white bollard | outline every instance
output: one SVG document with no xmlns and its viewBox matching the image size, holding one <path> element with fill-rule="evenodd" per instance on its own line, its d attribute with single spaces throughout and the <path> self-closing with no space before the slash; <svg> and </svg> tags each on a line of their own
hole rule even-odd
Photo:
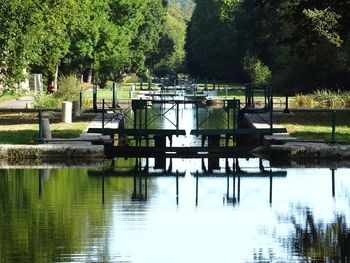
<svg viewBox="0 0 350 263">
<path fill-rule="evenodd" d="M 66 102 L 62 102 L 62 122 L 65 123 L 72 123 L 72 102 L 68 101 L 64 101 Z"/>
</svg>

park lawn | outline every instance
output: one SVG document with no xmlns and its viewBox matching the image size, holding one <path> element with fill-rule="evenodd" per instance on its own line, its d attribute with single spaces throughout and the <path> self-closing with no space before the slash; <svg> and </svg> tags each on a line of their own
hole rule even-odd
<svg viewBox="0 0 350 263">
<path fill-rule="evenodd" d="M 39 133 L 38 118 L 36 113 L 0 113 L 0 144 L 30 144 L 35 143 L 35 141 L 39 139 Z M 60 123 L 60 120 L 58 116 L 54 116 L 56 117 L 50 118 L 50 125 L 53 138 L 71 138 L 78 137 L 81 133 L 87 126 L 92 119 L 92 116 L 84 116 L 75 121 L 71 124 Z"/>
<path fill-rule="evenodd" d="M 285 127 L 291 135 L 299 139 L 316 140 L 322 140 L 330 142 L 332 138 L 332 117 L 331 113 L 295 113 L 291 115 L 281 115 L 275 116 L 276 121 Z M 337 143 L 342 144 L 350 144 L 350 122 L 349 113 L 345 112 L 338 112 L 336 118 L 336 139 Z"/>
</svg>

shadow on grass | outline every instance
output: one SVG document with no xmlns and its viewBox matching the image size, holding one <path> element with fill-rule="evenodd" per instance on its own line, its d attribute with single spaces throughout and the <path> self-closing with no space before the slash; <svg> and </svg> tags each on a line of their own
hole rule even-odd
<svg viewBox="0 0 350 263">
<path fill-rule="evenodd" d="M 291 135 L 301 139 L 312 140 L 322 140 L 326 142 L 331 142 L 332 138 L 331 132 L 292 132 Z M 335 137 L 336 142 L 342 144 L 349 144 L 350 146 L 350 141 L 349 134 L 346 133 L 336 132 Z"/>
<path fill-rule="evenodd" d="M 17 131 L 0 131 L 0 144 L 32 144 L 36 142 L 39 138 L 39 134 L 38 130 L 21 130 Z M 79 137 L 81 130 L 79 129 L 69 129 L 67 130 L 56 130 L 52 131 L 52 137 L 55 138 L 72 138 Z"/>
<path fill-rule="evenodd" d="M 36 141 L 35 140 L 39 139 L 39 134 L 37 130 L 20 130 L 18 131 L 0 131 L 0 143 L 3 144 L 32 144 Z"/>
</svg>

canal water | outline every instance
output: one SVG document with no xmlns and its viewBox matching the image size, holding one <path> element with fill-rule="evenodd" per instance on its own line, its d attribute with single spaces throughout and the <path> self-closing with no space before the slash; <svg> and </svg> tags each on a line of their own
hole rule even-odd
<svg viewBox="0 0 350 263">
<path fill-rule="evenodd" d="M 173 159 L 147 159 L 121 158 L 106 161 L 103 166 L 83 169 L 72 168 L 58 169 L 0 169 L 0 262 L 132 262 L 136 263 L 251 262 L 348 262 L 350 254 L 350 170 L 345 168 L 334 169 L 326 168 L 284 168 L 272 167 L 269 161 L 256 159 L 178 159 L 175 155 Z M 219 109 L 200 108 L 201 128 L 224 128 L 228 125 L 222 120 L 226 113 Z M 180 108 L 180 129 L 185 129 L 188 134 L 195 126 L 196 121 L 191 104 Z M 184 137 L 174 138 L 173 145 L 186 147 L 201 144 L 201 139 L 188 135 Z M 163 118 L 154 120 L 150 127 L 175 128 L 173 124 Z M 169 111 L 167 118 L 173 122 L 176 118 L 174 111 Z M 166 109 L 154 109 L 160 113 Z M 208 122 L 202 122 L 209 116 Z"/>
<path fill-rule="evenodd" d="M 180 159 L 167 160 L 168 170 L 164 172 L 154 169 L 154 159 L 120 159 L 106 162 L 103 168 L 86 169 L 0 170 L 0 262 L 233 262 L 330 262 L 347 261 L 350 255 L 350 234 L 349 230 L 350 206 L 350 184 L 349 169 L 332 170 L 327 168 L 311 169 L 300 168 L 284 169 L 270 167 L 268 160 L 262 162 L 265 172 L 260 172 L 258 159 L 238 159 L 240 172 L 232 173 L 227 168 L 210 172 L 206 170 L 207 160 L 195 159 L 190 160 Z M 235 160 L 219 160 L 222 166 L 234 167 Z"/>
</svg>

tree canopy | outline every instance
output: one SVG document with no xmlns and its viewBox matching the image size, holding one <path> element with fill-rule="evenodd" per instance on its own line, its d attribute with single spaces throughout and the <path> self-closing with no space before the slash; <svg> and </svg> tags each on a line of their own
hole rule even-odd
<svg viewBox="0 0 350 263">
<path fill-rule="evenodd" d="M 95 80 L 103 84 L 108 80 L 118 79 L 123 73 L 131 71 L 138 72 L 145 71 L 146 67 L 150 67 L 148 59 L 157 48 L 162 27 L 165 10 L 162 0 L 64 0 L 60 1 L 50 0 L 35 0 L 31 1 L 11 0 L 4 0 L 0 8 L 0 82 L 6 85 L 12 85 L 20 81 L 25 77 L 24 70 L 43 73 L 49 80 L 58 68 L 65 73 L 84 73 L 93 72 Z"/>
<path fill-rule="evenodd" d="M 259 80 L 271 81 L 279 88 L 285 90 L 304 91 L 321 87 L 331 89 L 347 88 L 350 82 L 349 37 L 349 21 L 350 1 L 340 0 L 324 1 L 280 0 L 276 1 L 254 0 L 197 0 L 195 9 L 187 30 L 187 38 L 186 49 L 188 56 L 188 62 L 190 73 L 199 78 L 219 79 L 240 82 L 249 82 L 258 77 Z M 256 74 L 264 74 L 263 78 Z"/>
</svg>

